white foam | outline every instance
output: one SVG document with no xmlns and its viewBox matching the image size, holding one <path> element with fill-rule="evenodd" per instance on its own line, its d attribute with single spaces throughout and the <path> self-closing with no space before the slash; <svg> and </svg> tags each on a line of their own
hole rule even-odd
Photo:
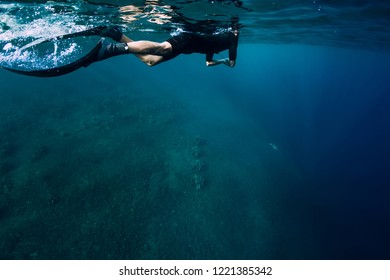
<svg viewBox="0 0 390 280">
<path fill-rule="evenodd" d="M 13 47 L 12 43 L 7 43 L 3 48 L 3 50 L 7 51 L 13 48 L 14 46 Z"/>
</svg>

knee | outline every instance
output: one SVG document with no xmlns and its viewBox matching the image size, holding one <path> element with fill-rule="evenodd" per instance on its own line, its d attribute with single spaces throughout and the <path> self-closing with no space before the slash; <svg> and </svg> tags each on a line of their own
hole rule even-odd
<svg viewBox="0 0 390 280">
<path fill-rule="evenodd" d="M 163 60 L 163 58 L 162 56 L 150 55 L 145 55 L 141 56 L 138 56 L 139 59 L 148 66 L 152 67 L 153 66 L 157 65 L 159 63 Z"/>
<path fill-rule="evenodd" d="M 151 67 L 156 65 L 157 63 L 157 61 L 152 57 L 148 56 L 150 57 L 143 58 L 142 60 L 147 66 Z"/>
<path fill-rule="evenodd" d="M 157 64 L 153 61 L 144 61 L 147 66 L 152 67 L 156 65 Z"/>
<path fill-rule="evenodd" d="M 169 42 L 165 41 L 165 42 L 160 43 L 160 51 L 162 55 L 167 55 L 171 54 L 172 50 L 172 46 Z"/>
</svg>

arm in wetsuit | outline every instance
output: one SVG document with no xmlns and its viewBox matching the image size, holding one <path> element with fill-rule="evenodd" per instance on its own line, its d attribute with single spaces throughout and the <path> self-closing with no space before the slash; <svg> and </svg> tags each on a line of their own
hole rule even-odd
<svg viewBox="0 0 390 280">
<path fill-rule="evenodd" d="M 213 60 L 213 55 L 215 54 L 211 53 L 207 53 L 209 54 L 206 54 L 206 66 L 215 66 L 220 64 L 224 64 L 228 66 L 230 65 L 228 64 L 229 60 L 228 58 L 225 59 Z"/>
<path fill-rule="evenodd" d="M 213 53 L 207 53 L 206 56 L 206 66 L 213 66 L 221 64 L 224 64 L 230 67 L 234 67 L 236 63 L 237 52 L 238 40 L 238 34 L 239 36 L 238 30 L 233 30 L 230 35 L 229 52 L 229 58 L 221 59 L 217 60 L 213 60 Z"/>
</svg>

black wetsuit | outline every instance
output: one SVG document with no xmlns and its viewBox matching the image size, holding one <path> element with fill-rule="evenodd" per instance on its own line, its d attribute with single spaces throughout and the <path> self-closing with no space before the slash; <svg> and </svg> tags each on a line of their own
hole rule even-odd
<svg viewBox="0 0 390 280">
<path fill-rule="evenodd" d="M 230 31 L 215 34 L 210 35 L 208 34 L 186 33 L 182 33 L 167 40 L 172 46 L 172 52 L 169 56 L 164 56 L 164 61 L 166 61 L 174 58 L 180 54 L 184 54 L 199 53 L 206 54 L 206 61 L 211 61 L 214 54 L 225 50 L 229 50 L 229 60 L 235 60 L 237 55 L 238 35 L 236 35 Z"/>
</svg>

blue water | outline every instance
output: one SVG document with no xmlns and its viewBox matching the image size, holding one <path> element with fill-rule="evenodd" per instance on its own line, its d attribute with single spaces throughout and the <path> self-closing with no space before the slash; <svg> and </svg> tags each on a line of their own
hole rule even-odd
<svg viewBox="0 0 390 280">
<path fill-rule="evenodd" d="M 174 18 L 179 14 L 195 22 L 209 18 L 223 24 L 230 15 L 239 15 L 242 26 L 236 67 L 204 67 L 204 54 L 183 55 L 153 68 L 147 67 L 131 55 L 112 58 L 60 77 L 45 79 L 18 75 L 4 70 L 0 70 L 0 259 L 389 259 L 390 135 L 390 98 L 389 5 L 382 1 L 276 1 L 243 1 L 242 6 L 226 1 L 167 1 L 162 4 L 178 7 L 174 12 L 162 5 L 150 7 Z M 32 5 L 29 1 L 10 2 L 0 1 L 0 44 L 2 63 L 20 63 L 43 66 L 55 60 L 42 56 L 30 60 L 17 57 L 7 60 L 15 49 L 4 50 L 5 45 L 19 46 L 41 37 L 64 34 L 103 24 L 120 24 L 129 36 L 139 39 L 163 40 L 183 25 L 171 22 L 155 23 L 157 13 L 138 13 L 122 8 L 131 4 L 146 7 L 141 1 L 99 1 L 95 4 L 79 1 L 53 2 L 38 1 Z M 65 48 L 74 44 L 87 49 L 87 43 L 71 41 Z"/>
</svg>

